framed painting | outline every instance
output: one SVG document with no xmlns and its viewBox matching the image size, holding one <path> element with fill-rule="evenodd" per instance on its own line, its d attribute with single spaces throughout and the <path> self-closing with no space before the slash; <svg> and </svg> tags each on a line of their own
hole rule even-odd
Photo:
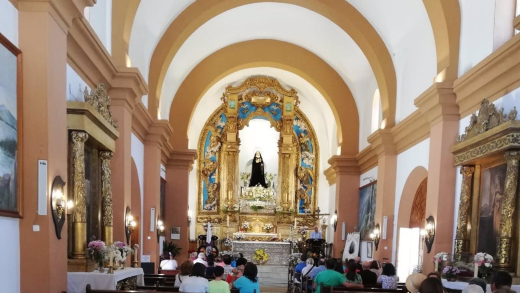
<svg viewBox="0 0 520 293">
<path fill-rule="evenodd" d="M 0 33 L 0 140 L 0 216 L 22 218 L 22 192 L 21 188 L 22 168 L 22 102 L 22 55 L 20 50 L 3 35 Z"/>
<path fill-rule="evenodd" d="M 496 255 L 497 250 L 496 243 L 496 239 L 499 235 L 501 213 L 507 165 L 505 164 L 495 166 L 483 170 L 481 176 L 481 182 L 479 206 L 479 215 L 480 213 L 478 232 L 478 252 L 485 252 L 492 255 Z"/>
<path fill-rule="evenodd" d="M 359 189 L 359 203 L 358 226 L 360 234 L 362 240 L 370 240 L 369 235 L 375 224 L 374 221 L 376 202 L 377 181 L 373 181 Z"/>
</svg>

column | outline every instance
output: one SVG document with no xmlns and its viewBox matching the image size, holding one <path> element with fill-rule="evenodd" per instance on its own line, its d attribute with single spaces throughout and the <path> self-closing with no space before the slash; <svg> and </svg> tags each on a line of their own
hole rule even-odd
<svg viewBox="0 0 520 293">
<path fill-rule="evenodd" d="M 113 152 L 109 151 L 100 151 L 101 165 L 102 191 L 102 218 L 104 238 L 105 243 L 109 245 L 113 243 L 113 209 L 112 202 L 111 179 L 111 174 L 110 161 L 113 156 Z"/>
<path fill-rule="evenodd" d="M 460 200 L 457 224 L 455 244 L 454 257 L 456 261 L 460 261 L 462 257 L 462 252 L 467 252 L 468 236 L 468 225 L 470 218 L 470 211 L 472 188 L 472 182 L 473 176 L 475 169 L 473 166 L 461 166 L 460 172 L 462 175 L 462 182 Z"/>
<path fill-rule="evenodd" d="M 346 223 L 346 228 L 345 233 L 354 232 L 358 222 L 359 196 L 359 169 L 355 157 L 339 156 L 333 156 L 328 162 L 335 174 L 336 193 L 335 208 L 337 212 L 337 228 L 334 235 L 333 257 L 342 257 L 341 252 L 344 248 L 345 241 L 341 239 L 342 233 L 342 223 Z"/>
<path fill-rule="evenodd" d="M 46 1 L 30 2 L 17 0 L 18 14 L 19 47 L 23 55 L 23 93 L 22 97 L 23 107 L 23 117 L 17 116 L 23 120 L 22 165 L 19 169 L 23 170 L 21 185 L 23 195 L 23 218 L 19 220 L 20 250 L 20 292 L 61 292 L 67 290 L 67 229 L 62 230 L 62 240 L 57 239 L 49 204 L 46 215 L 37 215 L 38 200 L 36 194 L 38 183 L 37 163 L 39 159 L 48 160 L 47 183 L 50 189 L 54 176 L 60 176 L 67 181 L 68 175 L 68 138 L 66 112 L 67 25 L 72 17 L 72 9 L 67 13 L 58 13 L 57 10 L 73 2 L 65 1 Z M 39 226 L 39 231 L 32 230 L 35 225 Z M 76 11 L 80 16 L 79 7 Z"/>
<path fill-rule="evenodd" d="M 281 205 L 284 209 L 284 211 L 288 211 L 292 207 L 299 208 L 294 203 L 295 200 L 294 195 L 296 194 L 295 185 L 290 183 L 298 180 L 295 175 L 296 164 L 295 163 L 295 150 L 296 146 L 293 142 L 293 127 L 294 115 L 287 115 L 282 117 L 282 128 L 280 132 L 279 151 L 279 157 L 281 162 L 280 167 L 279 174 L 282 174 L 281 179 L 279 175 L 281 182 L 281 192 L 282 198 Z M 292 103 L 292 99 L 285 97 L 284 102 Z"/>
<path fill-rule="evenodd" d="M 395 195 L 395 189 L 397 170 L 397 154 L 392 134 L 390 129 L 379 129 L 367 139 L 378 156 L 377 194 L 376 195 L 376 207 L 374 220 L 374 224 L 379 224 L 381 228 L 380 235 L 380 241 L 377 252 L 374 249 L 374 259 L 378 259 L 382 262 L 389 262 L 392 260 L 393 240 L 394 235 L 393 230 Z M 386 239 L 383 239 L 383 217 L 387 217 Z"/>
<path fill-rule="evenodd" d="M 511 269 L 512 261 L 511 247 L 513 232 L 513 225 L 516 202 L 515 203 L 518 183 L 518 176 L 520 155 L 520 151 L 506 151 L 505 156 L 506 162 L 507 164 L 504 193 L 502 203 L 502 207 L 500 223 L 500 237 L 497 237 L 497 255 L 498 259 L 497 264 L 500 269 L 505 270 Z"/>
<path fill-rule="evenodd" d="M 86 207 L 85 167 L 84 152 L 84 146 L 85 142 L 88 138 L 88 134 L 84 132 L 76 131 L 71 132 L 72 142 L 72 154 L 73 166 L 72 170 L 73 174 L 72 176 L 73 180 L 73 194 L 74 208 L 72 213 L 73 225 L 73 243 L 72 258 L 79 259 L 85 259 L 86 255 L 87 238 Z"/>
<path fill-rule="evenodd" d="M 182 250 L 182 254 L 176 257 L 177 262 L 180 263 L 188 258 L 187 252 L 189 247 L 188 230 L 188 207 L 189 185 L 189 174 L 192 169 L 193 162 L 196 158 L 196 150 L 187 150 L 183 151 L 173 151 L 166 165 L 166 197 L 165 202 L 167 209 L 165 217 L 165 224 L 166 228 L 174 226 L 181 227 L 181 231 L 180 240 L 173 240 Z M 166 239 L 170 240 L 170 234 L 166 233 Z M 193 207 L 194 211 L 197 208 Z"/>
<path fill-rule="evenodd" d="M 452 252 L 455 191 L 456 177 L 456 169 L 453 165 L 454 159 L 451 149 L 455 142 L 458 134 L 459 119 L 458 106 L 456 102 L 456 97 L 453 91 L 451 82 L 444 82 L 435 84 L 422 94 L 415 102 L 422 114 L 426 116 L 430 124 L 430 138 L 427 191 L 426 208 L 425 217 L 433 216 L 435 223 L 435 237 L 430 255 L 424 255 L 423 260 L 430 260 L 433 255 L 440 252 Z M 430 272 L 434 270 L 434 264 L 430 261 L 423 261 L 423 272 Z"/>
<path fill-rule="evenodd" d="M 220 188 L 225 196 L 225 205 L 226 203 L 230 209 L 234 203 L 234 199 L 238 194 L 238 173 L 239 145 L 237 122 L 237 115 L 228 112 L 227 121 L 227 134 L 226 141 L 223 146 L 224 148 L 224 158 L 221 158 L 228 164 L 223 164 L 223 174 Z"/>
</svg>

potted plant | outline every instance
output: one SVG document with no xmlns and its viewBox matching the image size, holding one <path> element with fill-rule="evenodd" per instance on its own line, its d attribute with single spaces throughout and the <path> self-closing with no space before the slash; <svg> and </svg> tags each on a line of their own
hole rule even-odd
<svg viewBox="0 0 520 293">
<path fill-rule="evenodd" d="M 167 242 L 168 241 L 163 241 L 163 254 L 170 254 L 170 252 L 174 259 L 176 255 L 179 254 L 182 249 L 175 244 L 174 245 L 173 241 Z"/>
<path fill-rule="evenodd" d="M 460 272 L 460 270 L 456 267 L 449 266 L 445 266 L 442 271 L 443 275 L 448 281 L 452 282 L 457 280 L 457 276 Z"/>
</svg>

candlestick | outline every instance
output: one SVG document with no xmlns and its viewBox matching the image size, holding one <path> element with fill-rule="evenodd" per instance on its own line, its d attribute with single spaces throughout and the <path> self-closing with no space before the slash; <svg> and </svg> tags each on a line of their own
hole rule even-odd
<svg viewBox="0 0 520 293">
<path fill-rule="evenodd" d="M 138 250 L 136 249 L 134 249 L 134 261 L 137 262 L 137 258 Z"/>
<path fill-rule="evenodd" d="M 438 262 L 436 259 L 435 264 L 435 272 L 438 272 Z"/>
<path fill-rule="evenodd" d="M 112 251 L 110 251 L 109 256 L 109 267 L 112 267 L 113 266 L 113 262 L 114 252 Z"/>
<path fill-rule="evenodd" d="M 294 226 L 296 230 L 297 222 L 296 217 L 294 220 Z"/>
<path fill-rule="evenodd" d="M 474 278 L 478 278 L 478 263 L 475 263 L 474 266 Z"/>
<path fill-rule="evenodd" d="M 227 215 L 227 226 L 229 229 L 229 215 Z"/>
</svg>

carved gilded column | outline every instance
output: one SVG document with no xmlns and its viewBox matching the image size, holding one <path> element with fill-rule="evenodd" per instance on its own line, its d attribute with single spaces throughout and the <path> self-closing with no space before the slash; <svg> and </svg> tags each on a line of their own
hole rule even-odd
<svg viewBox="0 0 520 293">
<path fill-rule="evenodd" d="M 288 117 L 282 117 L 282 128 L 280 134 L 280 149 L 281 169 L 279 173 L 282 174 L 281 179 L 281 196 L 282 194 L 281 206 L 283 207 L 284 211 L 288 211 L 293 205 L 293 201 L 290 196 L 294 194 L 294 186 L 292 186 L 291 182 L 294 182 L 295 174 L 295 167 L 292 163 L 292 159 L 295 155 L 294 153 L 295 149 L 293 141 L 293 122 L 294 118 L 290 116 Z"/>
<path fill-rule="evenodd" d="M 104 240 L 107 245 L 113 244 L 113 214 L 112 199 L 111 180 L 111 176 L 110 161 L 113 156 L 113 151 L 101 151 L 100 154 L 101 161 L 101 165 L 102 191 L 102 216 L 103 226 Z"/>
<path fill-rule="evenodd" d="M 225 167 L 226 169 L 224 174 L 225 180 L 224 179 L 225 187 L 224 194 L 225 202 L 230 208 L 234 203 L 235 191 L 238 190 L 238 157 L 239 149 L 238 126 L 237 116 L 228 114 L 227 129 L 227 133 L 226 142 L 224 143 L 225 159 L 227 163 Z"/>
<path fill-rule="evenodd" d="M 80 259 L 85 257 L 87 243 L 86 230 L 87 226 L 86 219 L 86 197 L 85 174 L 84 146 L 85 142 L 88 138 L 88 134 L 84 132 L 76 131 L 71 132 L 72 137 L 73 183 L 73 194 L 74 206 L 72 215 L 73 217 L 73 241 L 72 258 Z"/>
<path fill-rule="evenodd" d="M 518 176 L 520 155 L 520 151 L 507 151 L 505 155 L 507 166 L 504 192 L 502 202 L 502 207 L 500 223 L 500 237 L 497 237 L 497 247 L 498 267 L 502 269 L 509 269 L 511 266 L 511 251 L 513 224 L 513 217 L 515 210 L 516 203 L 515 203 L 518 181 Z"/>
<path fill-rule="evenodd" d="M 472 181 L 475 168 L 471 166 L 462 166 L 459 172 L 463 175 L 462 181 L 461 192 L 458 216 L 457 225 L 455 244 L 455 252 L 454 256 L 456 261 L 460 261 L 462 256 L 463 252 L 467 251 L 468 235 L 468 225 L 470 213 L 470 208 L 472 188 Z"/>
</svg>

